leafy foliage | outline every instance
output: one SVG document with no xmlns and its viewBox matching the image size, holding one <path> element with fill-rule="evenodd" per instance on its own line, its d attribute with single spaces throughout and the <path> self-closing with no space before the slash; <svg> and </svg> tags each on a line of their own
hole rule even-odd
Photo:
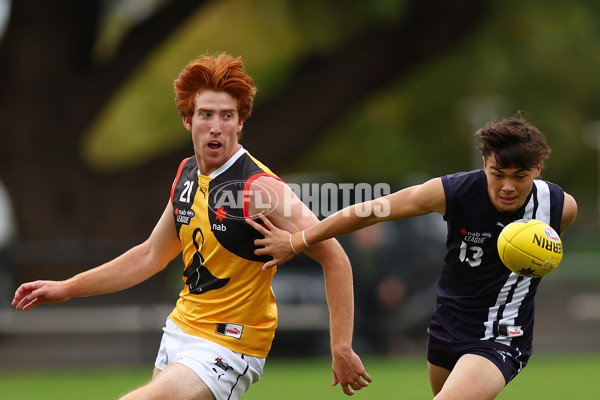
<svg viewBox="0 0 600 400">
<path fill-rule="evenodd" d="M 594 203 L 597 193 L 597 164 L 598 153 L 584 134 L 590 121 L 598 120 L 600 76 L 596 73 L 600 63 L 600 29 L 595 22 L 600 16 L 600 9 L 595 1 L 587 0 L 540 2 L 496 1 L 471 37 L 450 53 L 443 53 L 356 106 L 318 139 L 307 144 L 300 159 L 284 167 L 284 172 L 316 172 L 325 170 L 345 177 L 386 180 L 410 179 L 412 175 L 431 176 L 480 166 L 479 157 L 473 149 L 472 133 L 485 122 L 514 115 L 519 111 L 542 129 L 555 151 L 544 176 L 560 183 L 584 204 Z M 86 144 L 87 155 L 97 163 L 111 169 L 122 164 L 139 163 L 157 153 L 188 142 L 185 133 L 174 135 L 180 128 L 172 105 L 171 82 L 182 65 L 193 55 L 223 51 L 243 55 L 250 73 L 255 77 L 260 89 L 258 104 L 275 95 L 294 74 L 296 64 L 308 54 L 326 52 L 358 37 L 375 24 L 395 23 L 403 14 L 402 2 L 343 2 L 297 2 L 270 0 L 257 8 L 252 0 L 219 2 L 201 10 L 158 51 L 99 120 Z M 319 105 L 317 100 L 298 112 L 298 119 Z"/>
</svg>

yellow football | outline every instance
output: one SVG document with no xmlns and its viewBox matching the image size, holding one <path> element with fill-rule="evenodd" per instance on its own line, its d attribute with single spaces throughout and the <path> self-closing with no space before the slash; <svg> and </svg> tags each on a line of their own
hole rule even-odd
<svg viewBox="0 0 600 400">
<path fill-rule="evenodd" d="M 552 227 L 541 221 L 533 219 L 531 220 L 517 220 L 504 227 L 498 239 L 497 245 L 500 258 L 508 269 L 517 274 L 529 277 L 541 277 L 551 272 L 560 264 L 563 254 L 562 242 L 559 235 Z"/>
</svg>

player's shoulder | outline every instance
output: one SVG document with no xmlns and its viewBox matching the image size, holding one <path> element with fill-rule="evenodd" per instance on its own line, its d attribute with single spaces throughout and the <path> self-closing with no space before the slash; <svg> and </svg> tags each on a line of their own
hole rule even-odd
<svg viewBox="0 0 600 400">
<path fill-rule="evenodd" d="M 196 157 L 192 156 L 183 159 L 180 163 L 178 167 L 176 176 L 178 177 L 185 171 L 187 171 L 192 170 L 197 171 L 198 167 Z"/>
<path fill-rule="evenodd" d="M 441 177 L 445 192 L 447 197 L 463 196 L 471 192 L 476 188 L 476 192 L 486 185 L 486 180 L 485 173 L 482 169 L 474 170 L 473 171 L 461 172 L 445 175 Z"/>
<path fill-rule="evenodd" d="M 246 163 L 251 163 L 257 167 L 261 171 L 272 176 L 277 177 L 277 176 L 269 167 L 264 164 L 259 160 L 250 154 L 250 152 L 246 151 Z"/>
<path fill-rule="evenodd" d="M 249 185 L 248 188 L 255 193 L 258 192 L 271 193 L 269 194 L 274 195 L 281 196 L 286 191 L 291 189 L 285 182 L 276 176 L 275 176 L 265 172 L 254 175 L 249 181 Z"/>
<path fill-rule="evenodd" d="M 480 181 L 485 178 L 485 173 L 482 168 L 477 170 L 457 172 L 445 175 L 441 177 L 443 182 L 445 181 L 454 184 L 458 184 L 476 182 Z"/>
<path fill-rule="evenodd" d="M 547 196 L 562 204 L 563 200 L 564 202 L 565 193 L 562 187 L 555 183 L 548 181 L 540 179 L 535 179 L 534 182 L 535 191 L 538 198 Z"/>
<path fill-rule="evenodd" d="M 196 166 L 197 168 L 197 161 L 196 157 L 192 156 L 190 156 L 181 160 L 180 164 L 180 168 L 184 166 Z"/>
<path fill-rule="evenodd" d="M 539 184 L 546 185 L 552 190 L 563 191 L 562 187 L 558 184 L 553 182 L 537 178 L 539 179 L 535 179 L 534 182 L 539 185 Z"/>
<path fill-rule="evenodd" d="M 189 179 L 190 175 L 197 174 L 198 167 L 196 158 L 192 156 L 183 159 L 180 163 L 177 170 L 174 180 L 173 185 L 173 189 L 181 179 L 181 177 L 186 177 L 186 179 Z"/>
</svg>

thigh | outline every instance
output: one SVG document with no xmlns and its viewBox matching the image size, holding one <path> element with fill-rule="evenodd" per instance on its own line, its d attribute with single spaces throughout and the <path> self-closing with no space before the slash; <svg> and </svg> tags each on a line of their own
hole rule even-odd
<svg viewBox="0 0 600 400">
<path fill-rule="evenodd" d="M 224 399 L 237 400 L 247 391 L 250 386 L 262 377 L 265 359 L 250 356 L 234 352 L 218 344 L 202 338 L 187 334 L 173 322 L 169 319 L 164 329 L 164 333 L 156 360 L 155 367 L 160 370 L 166 370 L 170 365 L 175 363 L 185 366 L 196 374 L 202 383 L 208 387 L 216 399 Z"/>
<path fill-rule="evenodd" d="M 495 398 L 501 391 L 504 387 L 506 383 L 504 376 L 498 367 L 491 361 L 481 356 L 473 354 L 464 354 L 458 361 L 447 377 L 440 391 L 435 398 L 437 400 L 448 400 L 452 399 L 471 400 L 490 400 Z"/>
<path fill-rule="evenodd" d="M 147 384 L 122 397 L 121 400 L 157 400 L 161 399 L 180 400 L 214 400 L 215 398 L 210 390 L 194 371 L 182 364 L 178 363 L 172 363 L 162 371 L 155 369 L 153 379 Z"/>
<path fill-rule="evenodd" d="M 443 386 L 451 372 L 451 371 L 445 368 L 435 365 L 428 361 L 428 372 L 431 386 L 434 396 L 438 394 L 442 389 Z"/>
</svg>

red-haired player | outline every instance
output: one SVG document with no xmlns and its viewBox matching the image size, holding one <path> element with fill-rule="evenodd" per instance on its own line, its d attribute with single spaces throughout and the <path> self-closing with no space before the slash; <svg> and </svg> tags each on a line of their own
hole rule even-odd
<svg viewBox="0 0 600 400">
<path fill-rule="evenodd" d="M 13 304 L 17 309 L 28 310 L 45 302 L 62 302 L 74 297 L 96 295 L 126 289 L 151 277 L 181 253 L 185 264 L 183 275 L 185 284 L 175 307 L 167 320 L 152 381 L 127 395 L 123 399 L 218 399 L 237 399 L 262 376 L 265 359 L 270 349 L 277 324 L 277 310 L 271 284 L 274 272 L 265 272 L 260 268 L 270 258 L 254 255 L 254 240 L 261 236 L 246 223 L 246 218 L 262 213 L 267 214 L 271 223 L 283 229 L 294 231 L 307 228 L 318 220 L 271 171 L 247 152 L 239 143 L 244 123 L 250 115 L 256 90 L 252 78 L 244 72 L 241 59 L 222 54 L 215 57 L 203 56 L 187 65 L 175 82 L 176 103 L 186 129 L 191 132 L 195 155 L 181 162 L 166 208 L 148 239 L 112 261 L 63 281 L 40 281 L 23 284 L 16 292 Z M 338 241 L 331 240 L 314 247 L 307 253 L 323 265 L 330 313 L 334 384 L 340 383 L 344 392 L 349 395 L 372 381 L 352 347 L 354 305 L 351 266 Z M 288 201 L 267 202 L 269 196 Z"/>
</svg>

